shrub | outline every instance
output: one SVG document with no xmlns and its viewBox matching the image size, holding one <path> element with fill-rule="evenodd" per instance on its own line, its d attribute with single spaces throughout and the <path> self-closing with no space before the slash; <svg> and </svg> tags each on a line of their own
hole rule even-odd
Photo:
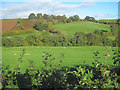
<svg viewBox="0 0 120 90">
<path fill-rule="evenodd" d="M 11 46 L 11 42 L 12 42 L 10 38 L 4 38 L 3 36 L 2 41 L 2 46 L 9 47 Z"/>
<path fill-rule="evenodd" d="M 36 21 L 34 25 L 34 28 L 39 31 L 46 30 L 48 29 L 48 25 L 46 24 L 44 24 L 40 21 Z"/>
</svg>

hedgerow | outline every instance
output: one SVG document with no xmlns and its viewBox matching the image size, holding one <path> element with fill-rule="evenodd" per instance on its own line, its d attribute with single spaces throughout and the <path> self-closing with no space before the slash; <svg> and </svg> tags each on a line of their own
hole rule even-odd
<svg viewBox="0 0 120 90">
<path fill-rule="evenodd" d="M 2 72 L 2 87 L 3 89 L 8 88 L 48 88 L 52 88 L 56 89 L 58 88 L 71 89 L 90 88 L 120 88 L 120 51 L 115 50 L 111 50 L 114 52 L 113 59 L 113 61 L 114 65 L 107 65 L 107 58 L 109 53 L 110 47 L 109 47 L 107 52 L 105 56 L 105 63 L 100 62 L 101 57 L 100 52 L 93 52 L 94 58 L 93 62 L 92 64 L 94 65 L 90 66 L 85 64 L 72 67 L 71 68 L 65 67 L 62 66 L 62 58 L 64 58 L 64 54 L 62 54 L 58 64 L 56 66 L 52 64 L 54 63 L 56 59 L 52 54 L 45 52 L 43 52 L 42 58 L 44 58 L 43 63 L 45 67 L 44 68 L 40 70 L 35 68 L 35 67 L 32 60 L 29 61 L 29 66 L 25 73 L 23 73 L 20 71 L 21 63 L 24 63 L 23 59 L 25 52 L 25 50 L 23 50 L 22 54 L 21 54 L 19 59 L 18 57 L 18 64 L 14 69 L 12 72 L 9 68 L 9 66 L 5 67 L 3 65 Z"/>
</svg>

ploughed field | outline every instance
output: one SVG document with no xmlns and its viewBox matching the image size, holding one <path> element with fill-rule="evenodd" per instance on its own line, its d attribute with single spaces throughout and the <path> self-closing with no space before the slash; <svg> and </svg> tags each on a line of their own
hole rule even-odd
<svg viewBox="0 0 120 90">
<path fill-rule="evenodd" d="M 92 61 L 93 63 L 95 59 L 94 56 L 93 52 L 97 51 L 100 52 L 100 58 L 100 62 L 105 63 L 105 56 L 107 52 L 108 48 L 109 47 L 95 46 L 89 46 L 73 47 L 50 47 L 46 46 L 48 47 L 43 46 L 39 47 L 41 46 L 29 46 L 25 47 L 2 47 L 2 63 L 3 67 L 9 65 L 11 70 L 13 70 L 16 65 L 17 67 L 18 62 L 18 58 L 20 58 L 20 54 L 21 54 L 23 49 L 25 49 L 25 53 L 23 58 L 23 62 L 20 64 L 21 68 L 21 71 L 24 72 L 29 66 L 29 60 L 32 60 L 34 65 L 37 69 L 41 69 L 45 67 L 43 63 L 41 62 L 45 59 L 41 56 L 43 56 L 43 52 L 46 52 L 52 54 L 53 57 L 55 57 L 55 59 L 56 60 L 52 61 L 54 65 L 58 65 L 58 62 L 59 64 L 61 58 L 62 58 L 62 66 L 64 66 L 71 67 L 76 65 L 85 64 L 92 65 Z M 108 56 L 107 64 L 108 64 L 112 65 L 113 63 L 112 56 L 113 58 L 113 53 L 112 49 L 119 49 L 116 47 L 113 48 L 112 47 Z M 62 56 L 61 55 L 63 56 L 64 53 L 64 57 L 60 57 Z"/>
</svg>

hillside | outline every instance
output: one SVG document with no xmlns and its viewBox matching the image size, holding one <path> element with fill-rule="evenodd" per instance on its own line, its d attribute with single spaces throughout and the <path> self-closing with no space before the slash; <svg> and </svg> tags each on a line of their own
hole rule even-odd
<svg viewBox="0 0 120 90">
<path fill-rule="evenodd" d="M 18 25 L 18 19 L 2 19 L 2 32 L 7 32 L 15 30 L 20 30 L 22 25 L 24 28 L 24 30 L 33 29 L 33 27 L 34 23 L 29 21 L 28 19 L 22 19 L 23 23 L 20 25 Z"/>
<path fill-rule="evenodd" d="M 85 33 L 94 32 L 94 30 L 105 30 L 110 31 L 110 25 L 101 24 L 88 21 L 78 21 L 80 22 L 76 22 L 66 23 L 65 24 L 63 23 L 57 24 L 53 26 L 53 29 L 63 31 L 67 33 L 68 35 L 72 35 L 77 32 L 84 32 Z"/>
<path fill-rule="evenodd" d="M 6 32 L 12 30 L 13 30 L 13 29 L 17 23 L 18 21 L 19 20 L 9 19 L 3 19 L 2 22 L 2 32 Z"/>
</svg>

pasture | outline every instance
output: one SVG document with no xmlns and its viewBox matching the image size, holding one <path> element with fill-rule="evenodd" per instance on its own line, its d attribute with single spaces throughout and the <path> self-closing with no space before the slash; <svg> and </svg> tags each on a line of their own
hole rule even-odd
<svg viewBox="0 0 120 90">
<path fill-rule="evenodd" d="M 62 65 L 64 66 L 71 67 L 76 65 L 80 65 L 86 63 L 84 64 L 92 65 L 92 62 L 96 59 L 92 56 L 94 56 L 93 52 L 97 51 L 100 52 L 100 62 L 104 63 L 105 61 L 105 55 L 107 52 L 108 47 L 97 46 L 93 46 L 87 47 L 89 46 L 73 47 L 50 47 L 46 46 L 48 47 L 42 46 L 43 47 L 37 46 L 30 46 L 28 47 L 2 47 L 2 63 L 3 67 L 7 65 L 10 65 L 10 69 L 13 70 L 16 65 L 17 67 L 18 61 L 19 56 L 20 58 L 20 54 L 21 54 L 23 49 L 25 49 L 25 53 L 23 58 L 23 62 L 21 64 L 21 71 L 24 72 L 29 66 L 29 60 L 32 60 L 35 67 L 38 69 L 44 68 L 44 66 L 42 62 L 44 58 L 42 57 L 43 53 L 44 52 L 45 52 L 49 53 L 53 55 L 54 58 L 55 56 L 55 61 L 53 63 L 54 65 L 58 65 L 59 62 L 61 57 L 61 54 L 64 54 L 64 58 L 61 60 L 63 60 Z M 108 64 L 112 65 L 113 63 L 113 59 L 112 61 L 113 54 L 112 49 L 112 47 L 108 56 L 107 64 Z M 117 47 L 113 48 L 113 49 L 117 49 Z"/>
<path fill-rule="evenodd" d="M 110 31 L 110 25 L 101 24 L 93 22 L 87 21 L 80 21 L 78 22 L 64 23 L 60 23 L 53 26 L 53 29 L 60 31 L 66 32 L 66 34 L 71 35 L 75 34 L 77 32 L 82 32 L 86 33 L 93 32 L 96 30 L 105 30 Z"/>
<path fill-rule="evenodd" d="M 118 19 L 104 19 L 100 20 L 97 21 L 100 21 L 111 22 L 117 22 Z"/>
</svg>

